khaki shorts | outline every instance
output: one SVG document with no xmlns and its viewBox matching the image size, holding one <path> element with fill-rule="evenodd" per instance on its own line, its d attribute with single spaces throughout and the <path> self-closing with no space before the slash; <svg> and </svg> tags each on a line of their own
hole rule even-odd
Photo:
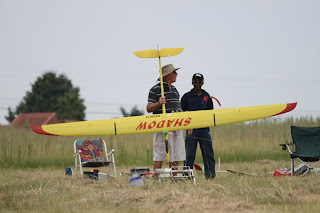
<svg viewBox="0 0 320 213">
<path fill-rule="evenodd" d="M 178 131 L 169 132 L 168 146 L 169 148 L 170 162 L 179 161 L 185 161 L 186 158 L 185 147 L 184 139 L 182 130 L 178 130 Z M 164 135 L 163 137 L 162 132 L 155 132 L 157 133 L 153 133 L 153 152 L 154 158 L 153 156 L 153 161 L 166 161 L 166 153 Z"/>
</svg>

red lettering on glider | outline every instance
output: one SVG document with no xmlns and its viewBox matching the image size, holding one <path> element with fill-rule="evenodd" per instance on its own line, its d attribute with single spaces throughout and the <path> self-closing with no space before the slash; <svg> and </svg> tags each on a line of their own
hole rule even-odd
<svg viewBox="0 0 320 213">
<path fill-rule="evenodd" d="M 156 127 L 156 121 L 152 121 L 148 126 L 148 129 L 152 129 L 155 125 Z"/>
<path fill-rule="evenodd" d="M 172 123 L 173 123 L 175 119 L 173 120 L 168 120 L 167 125 L 167 127 L 170 127 Z"/>
<path fill-rule="evenodd" d="M 179 120 L 181 119 L 177 119 L 176 123 L 175 121 L 174 127 L 178 126 L 176 125 L 181 126 L 183 121 L 183 120 L 182 118 L 180 122 Z"/>
<path fill-rule="evenodd" d="M 186 126 L 190 124 L 192 118 L 190 117 L 186 119 L 184 123 L 184 126 Z"/>
<path fill-rule="evenodd" d="M 159 128 L 163 128 L 164 126 L 165 120 L 163 120 L 159 122 L 156 127 Z"/>
<path fill-rule="evenodd" d="M 140 129 L 138 130 L 145 129 L 146 129 L 147 122 L 143 122 L 145 123 L 141 122 L 137 127 L 136 130 Z"/>
<path fill-rule="evenodd" d="M 169 127 L 173 127 L 188 126 L 191 122 L 192 118 L 190 117 L 186 119 L 182 118 L 180 119 L 166 120 L 162 120 L 158 122 L 157 121 L 145 122 L 141 122 L 136 128 L 136 130 L 140 130 L 151 129 L 155 128 L 160 129 L 164 128 L 165 126 L 171 128 Z"/>
</svg>

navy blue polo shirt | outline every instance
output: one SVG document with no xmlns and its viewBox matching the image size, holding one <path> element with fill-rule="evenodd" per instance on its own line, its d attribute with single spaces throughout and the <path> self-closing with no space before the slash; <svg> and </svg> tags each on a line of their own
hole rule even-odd
<svg viewBox="0 0 320 213">
<path fill-rule="evenodd" d="M 209 110 L 213 109 L 213 103 L 210 95 L 204 90 L 202 90 L 202 92 L 200 96 L 193 92 L 192 90 L 184 94 L 181 100 L 181 107 L 183 111 L 188 111 L 205 110 Z"/>
<path fill-rule="evenodd" d="M 170 86 L 172 87 L 170 91 L 170 89 L 167 82 L 163 82 L 164 90 L 164 95 L 166 98 L 166 105 L 165 103 L 166 111 L 167 113 L 176 112 L 181 112 L 181 108 L 179 100 L 180 98 L 180 96 L 176 88 L 172 85 Z M 150 89 L 148 99 L 148 103 L 154 103 L 158 102 L 160 97 L 161 97 L 161 87 L 160 82 L 154 86 Z M 162 112 L 162 106 L 161 106 L 152 113 L 154 114 L 161 114 Z"/>
</svg>

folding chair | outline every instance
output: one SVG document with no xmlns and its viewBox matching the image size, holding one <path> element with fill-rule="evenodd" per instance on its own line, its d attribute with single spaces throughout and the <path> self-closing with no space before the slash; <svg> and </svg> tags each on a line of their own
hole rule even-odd
<svg viewBox="0 0 320 213">
<path fill-rule="evenodd" d="M 83 174 L 83 167 L 89 167 L 93 168 L 102 167 L 109 167 L 109 171 L 106 174 L 111 177 L 111 167 L 113 167 L 114 178 L 115 176 L 116 178 L 116 170 L 114 156 L 114 149 L 112 149 L 108 154 L 107 150 L 107 147 L 105 141 L 101 139 L 79 139 L 74 142 L 74 147 L 75 169 L 75 176 L 77 173 L 77 169 L 80 168 L 80 172 L 82 176 Z"/>
<path fill-rule="evenodd" d="M 314 168 L 320 161 L 320 127 L 305 127 L 291 126 L 292 142 L 285 144 L 280 144 L 283 150 L 288 149 L 291 159 L 291 176 L 293 176 L 295 171 L 294 164 L 294 159 L 297 158 L 302 163 L 305 169 L 301 175 L 305 175 L 311 171 L 318 171 Z M 308 164 L 307 162 L 316 162 L 312 165 Z M 291 150 L 290 148 L 291 145 Z"/>
</svg>

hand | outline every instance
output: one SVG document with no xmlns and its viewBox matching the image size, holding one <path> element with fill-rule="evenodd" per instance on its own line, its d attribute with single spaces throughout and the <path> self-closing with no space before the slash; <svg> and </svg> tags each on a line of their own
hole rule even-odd
<svg viewBox="0 0 320 213">
<path fill-rule="evenodd" d="M 146 108 L 147 112 L 153 112 L 157 110 L 157 109 L 161 107 L 161 105 L 166 103 L 166 101 L 165 97 L 160 97 L 158 102 L 152 103 L 148 103 Z"/>
<path fill-rule="evenodd" d="M 188 129 L 188 136 L 192 135 L 193 131 L 193 129 Z"/>
<path fill-rule="evenodd" d="M 160 97 L 159 100 L 159 102 L 161 105 L 166 103 L 166 98 L 164 97 Z"/>
</svg>

